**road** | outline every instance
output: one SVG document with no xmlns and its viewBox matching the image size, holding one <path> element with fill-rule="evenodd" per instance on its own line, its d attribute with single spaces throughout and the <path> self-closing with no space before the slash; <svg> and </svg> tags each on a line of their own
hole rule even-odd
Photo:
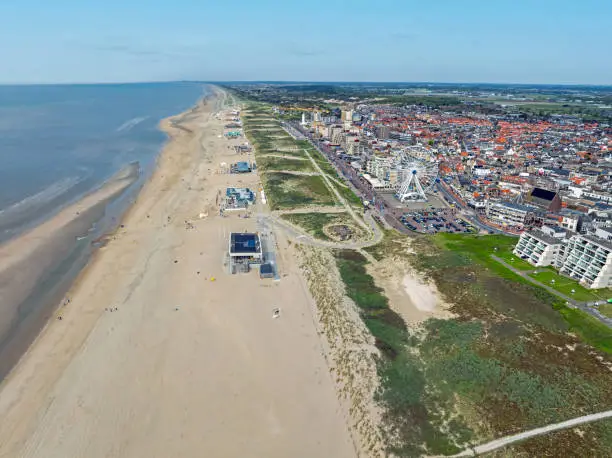
<svg viewBox="0 0 612 458">
<path fill-rule="evenodd" d="M 494 233 L 507 235 L 506 233 L 494 227 L 489 226 L 482 223 L 477 216 L 473 215 L 469 215 L 464 217 L 469 220 L 467 221 L 480 229 L 487 232 L 494 232 Z M 437 188 L 447 199 L 447 201 L 454 203 L 456 207 L 460 209 L 465 212 L 471 213 L 471 210 L 470 210 L 459 202 L 442 184 L 438 184 Z"/>
<path fill-rule="evenodd" d="M 384 210 L 387 207 L 382 197 L 360 178 L 355 170 L 331 155 L 325 150 L 320 147 L 319 143 L 313 140 L 309 132 L 303 131 L 299 125 L 298 127 L 292 126 L 301 131 L 312 146 L 316 148 L 330 163 L 340 175 L 344 177 L 350 189 L 364 200 L 381 202 L 384 208 L 382 209 L 378 207 L 374 206 L 373 211 L 377 213 L 377 216 L 383 223 L 387 229 L 393 228 L 400 232 L 409 235 L 414 234 L 406 228 L 398 219 L 392 209 Z"/>
<path fill-rule="evenodd" d="M 612 418 L 612 409 L 604 412 L 583 416 L 565 421 L 537 428 L 520 433 L 503 437 L 487 443 L 465 450 L 459 454 L 453 455 L 449 458 L 469 457 L 487 453 L 505 447 L 514 443 L 526 440 L 530 438 L 550 433 L 559 430 L 571 428 L 579 425 L 610 418 Z"/>
<path fill-rule="evenodd" d="M 528 274 L 534 271 L 521 271 L 515 268 L 497 256 L 491 254 L 491 258 L 498 262 L 516 274 L 535 285 L 545 289 L 552 294 L 563 299 L 571 305 L 589 314 L 606 325 L 612 328 L 612 319 L 609 318 L 601 314 L 600 312 L 587 302 L 579 302 L 572 298 L 537 280 L 529 276 Z"/>
</svg>

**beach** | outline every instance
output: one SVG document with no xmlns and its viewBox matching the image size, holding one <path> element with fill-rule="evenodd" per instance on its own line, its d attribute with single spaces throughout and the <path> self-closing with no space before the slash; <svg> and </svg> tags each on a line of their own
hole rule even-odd
<svg viewBox="0 0 612 458">
<path fill-rule="evenodd" d="M 0 457 L 166 457 L 233 456 L 268 457 L 356 456 L 355 447 L 329 372 L 314 319 L 314 305 L 294 260 L 293 247 L 279 233 L 276 242 L 281 281 L 261 280 L 255 271 L 247 275 L 229 275 L 223 263 L 230 231 L 256 231 L 256 218 L 221 217 L 216 210 L 216 198 L 228 185 L 257 187 L 258 175 L 240 176 L 220 173 L 220 164 L 240 160 L 222 135 L 224 122 L 217 114 L 229 100 L 224 92 L 216 89 L 214 97 L 161 124 L 170 139 L 158 159 L 157 167 L 115 233 L 99 248 L 47 325 L 0 387 Z M 257 211 L 265 215 L 266 207 L 259 203 Z"/>
</svg>

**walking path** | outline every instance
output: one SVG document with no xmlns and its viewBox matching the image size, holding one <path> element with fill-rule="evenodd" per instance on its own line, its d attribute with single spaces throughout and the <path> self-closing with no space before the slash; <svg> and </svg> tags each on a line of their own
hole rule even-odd
<svg viewBox="0 0 612 458">
<path fill-rule="evenodd" d="M 312 164 L 321 176 L 325 182 L 327 186 L 334 194 L 338 200 L 345 207 L 347 211 L 355 221 L 357 223 L 362 227 L 368 231 L 372 230 L 356 213 L 350 205 L 346 201 L 332 184 L 328 176 L 322 170 L 319 165 L 309 153 L 305 148 L 304 152 L 310 160 Z M 376 228 L 379 230 L 377 225 Z"/>
<path fill-rule="evenodd" d="M 270 157 L 286 159 L 300 161 L 304 161 L 308 160 L 307 158 L 303 157 L 289 155 L 275 154 L 269 154 L 263 153 L 265 154 L 258 154 L 257 158 L 258 157 Z"/>
<path fill-rule="evenodd" d="M 612 328 L 612 319 L 609 318 L 600 313 L 597 309 L 593 307 L 586 302 L 578 302 L 574 299 L 539 281 L 529 276 L 528 274 L 534 271 L 521 271 L 507 263 L 502 259 L 495 255 L 491 255 L 491 258 L 498 262 L 516 274 L 535 285 L 545 289 L 552 294 L 563 299 L 572 306 L 578 308 L 587 313 L 608 326 Z"/>
<path fill-rule="evenodd" d="M 537 428 L 520 433 L 504 437 L 466 450 L 449 458 L 477 456 L 481 454 L 490 452 L 507 446 L 513 443 L 517 442 L 556 431 L 571 428 L 583 424 L 610 418 L 612 418 L 612 409 L 604 412 L 587 415 L 561 422 Z"/>
</svg>

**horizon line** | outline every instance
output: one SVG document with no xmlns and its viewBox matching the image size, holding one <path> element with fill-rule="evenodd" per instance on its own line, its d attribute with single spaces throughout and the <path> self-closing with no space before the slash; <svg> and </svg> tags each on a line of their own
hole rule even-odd
<svg viewBox="0 0 612 458">
<path fill-rule="evenodd" d="M 0 83 L 0 87 L 56 86 L 90 86 L 94 85 L 99 86 L 151 84 L 165 84 L 180 83 L 203 84 L 309 84 L 317 85 L 321 84 L 389 84 L 422 85 L 470 86 L 483 85 L 516 86 L 524 86 L 528 87 L 545 86 L 572 87 L 595 87 L 612 88 L 612 83 L 603 84 L 591 83 L 528 83 L 506 82 L 487 82 L 483 81 L 467 82 L 439 81 L 375 81 L 371 80 L 363 81 L 355 81 L 295 80 L 156 80 L 151 81 L 126 81 L 104 82 L 52 82 Z"/>
</svg>

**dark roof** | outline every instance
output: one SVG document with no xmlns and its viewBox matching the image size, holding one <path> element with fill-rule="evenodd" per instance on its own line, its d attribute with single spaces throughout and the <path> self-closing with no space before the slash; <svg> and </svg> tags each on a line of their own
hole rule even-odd
<svg viewBox="0 0 612 458">
<path fill-rule="evenodd" d="M 548 201 L 552 201 L 556 195 L 556 192 L 547 190 L 540 188 L 536 187 L 532 190 L 531 194 L 531 198 L 532 197 L 543 199 Z"/>
<path fill-rule="evenodd" d="M 272 274 L 275 272 L 271 263 L 262 263 L 260 267 L 260 274 L 265 275 Z"/>
<path fill-rule="evenodd" d="M 553 168 L 551 168 L 547 170 L 549 170 L 553 173 L 557 175 L 564 176 L 568 176 L 570 175 L 570 171 L 565 169 Z"/>
<path fill-rule="evenodd" d="M 247 233 L 231 233 L 231 243 L 230 253 L 255 253 L 259 252 L 259 238 L 257 234 Z"/>
</svg>

